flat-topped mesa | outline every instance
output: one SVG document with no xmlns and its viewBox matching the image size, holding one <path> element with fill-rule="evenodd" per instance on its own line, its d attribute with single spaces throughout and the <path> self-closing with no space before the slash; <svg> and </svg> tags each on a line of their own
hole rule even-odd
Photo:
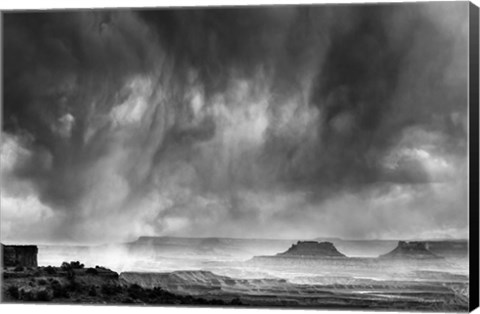
<svg viewBox="0 0 480 314">
<path fill-rule="evenodd" d="M 405 259 L 403 258 L 412 259 L 438 259 L 443 258 L 431 252 L 428 248 L 428 243 L 420 241 L 399 241 L 397 247 L 389 253 L 379 256 L 379 258 L 392 259 Z"/>
<path fill-rule="evenodd" d="M 282 257 L 296 256 L 317 257 L 346 257 L 345 255 L 339 252 L 331 242 L 302 241 L 298 241 L 297 243 L 292 245 L 287 251 L 282 253 L 278 253 L 277 256 Z"/>
</svg>

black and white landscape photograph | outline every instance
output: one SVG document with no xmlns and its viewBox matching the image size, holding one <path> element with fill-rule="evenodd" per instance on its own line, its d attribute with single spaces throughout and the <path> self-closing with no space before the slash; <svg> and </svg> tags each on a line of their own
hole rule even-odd
<svg viewBox="0 0 480 314">
<path fill-rule="evenodd" d="M 2 16 L 1 212 L 1 303 L 26 303 L 152 306 L 187 306 L 445 312 L 464 312 L 469 310 L 469 17 L 474 5 L 463 1 L 449 2 L 180 7 L 3 11 Z"/>
</svg>

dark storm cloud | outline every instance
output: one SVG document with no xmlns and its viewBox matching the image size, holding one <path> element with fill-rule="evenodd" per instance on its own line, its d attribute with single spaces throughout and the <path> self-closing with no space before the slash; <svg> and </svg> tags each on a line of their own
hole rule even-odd
<svg viewBox="0 0 480 314">
<path fill-rule="evenodd" d="M 466 72 L 457 85 L 449 85 L 444 79 L 445 66 L 452 58 L 451 52 L 439 52 L 451 46 L 455 40 L 453 36 L 446 36 L 443 30 L 419 12 L 425 7 L 415 6 L 366 6 L 353 9 L 338 10 L 338 23 L 331 27 L 329 46 L 314 79 L 310 103 L 321 111 L 322 115 L 314 129 L 309 131 L 319 133 L 319 139 L 310 149 L 309 156 L 311 160 L 293 165 L 292 160 L 305 148 L 297 143 L 283 148 L 286 142 L 282 140 L 271 142 L 275 149 L 275 158 L 279 158 L 286 176 L 295 178 L 294 184 L 313 184 L 323 189 L 330 185 L 333 189 L 365 186 L 380 181 L 390 181 L 406 183 L 427 182 L 431 180 L 421 164 L 412 162 L 411 166 L 394 173 L 386 173 L 381 162 L 382 157 L 396 144 L 406 128 L 419 125 L 445 134 L 449 139 L 453 154 L 465 155 L 466 135 L 463 125 L 453 125 L 449 116 L 450 112 L 456 109 L 465 114 L 466 105 Z M 405 92 L 411 94 L 416 93 L 425 94 L 419 97 L 415 95 L 407 102 L 399 102 L 400 91 L 409 81 L 418 84 Z M 430 70 L 435 67 L 434 72 L 426 78 L 417 78 L 417 71 Z M 435 115 L 442 116 L 443 121 L 436 121 Z M 278 153 L 283 150 L 290 151 L 288 155 Z M 421 50 L 421 54 L 415 55 L 416 50 Z M 297 168 L 307 167 L 305 171 Z"/>
<path fill-rule="evenodd" d="M 122 95 L 118 93 L 127 75 L 133 72 L 145 72 L 153 57 L 141 35 L 148 30 L 126 14 L 116 14 L 116 19 L 109 18 L 109 14 L 85 13 L 31 13 L 5 15 L 5 79 L 4 130 L 9 133 L 27 131 L 34 139 L 28 144 L 32 150 L 45 150 L 52 155 L 51 168 L 42 172 L 37 166 L 27 167 L 18 171 L 21 177 L 32 177 L 38 184 L 43 199 L 66 209 L 73 207 L 76 201 L 81 198 L 85 188 L 85 179 L 81 177 L 85 167 L 89 166 L 91 161 L 103 155 L 107 139 L 99 132 L 96 143 L 90 144 L 84 142 L 93 105 L 100 113 L 110 109 L 107 105 Z M 72 115 L 74 119 L 70 137 L 66 140 L 62 138 L 62 133 L 57 130 L 60 120 L 67 114 Z"/>
<path fill-rule="evenodd" d="M 461 183 L 466 156 L 466 23 L 466 5 L 461 4 L 410 4 L 354 6 L 306 6 L 163 10 L 59 12 L 53 13 L 8 13 L 4 19 L 4 103 L 2 159 L 8 160 L 1 173 L 8 178 L 9 203 L 22 197 L 42 209 L 43 224 L 53 231 L 39 236 L 89 240 L 96 236 L 121 237 L 143 234 L 239 235 L 276 236 L 292 222 L 306 226 L 305 234 L 314 235 L 316 223 L 344 226 L 330 232 L 348 236 L 352 221 L 344 216 L 357 200 L 368 218 L 354 236 L 371 236 L 366 230 L 379 227 L 375 237 L 401 232 L 384 222 L 381 206 L 407 206 L 406 215 L 430 216 L 428 206 L 437 206 L 438 223 L 423 226 L 433 230 L 449 219 L 451 211 L 438 203 L 460 206 L 465 188 Z M 451 200 L 438 199 L 438 184 L 451 184 Z M 412 192 L 411 185 L 426 185 L 421 194 Z M 462 228 L 463 213 L 453 228 Z"/>
</svg>

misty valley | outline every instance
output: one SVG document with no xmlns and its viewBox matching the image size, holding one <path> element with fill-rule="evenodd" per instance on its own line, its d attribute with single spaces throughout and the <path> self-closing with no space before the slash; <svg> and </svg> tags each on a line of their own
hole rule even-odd
<svg viewBox="0 0 480 314">
<path fill-rule="evenodd" d="M 356 308 L 439 311 L 460 311 L 468 309 L 468 244 L 467 240 L 419 241 L 364 240 L 318 239 L 313 241 L 212 238 L 141 237 L 136 241 L 128 243 L 94 246 L 79 246 L 39 245 L 38 250 L 38 267 L 4 267 L 3 297 L 6 302 L 24 301 L 72 303 L 78 302 L 90 303 L 173 304 L 217 305 L 319 308 Z M 78 261 L 84 264 L 68 263 L 63 261 Z"/>
</svg>

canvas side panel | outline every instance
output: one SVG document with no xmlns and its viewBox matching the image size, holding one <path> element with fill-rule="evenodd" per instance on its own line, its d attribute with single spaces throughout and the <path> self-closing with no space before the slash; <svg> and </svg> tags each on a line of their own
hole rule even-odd
<svg viewBox="0 0 480 314">
<path fill-rule="evenodd" d="M 470 181 L 470 191 L 469 195 L 470 211 L 469 215 L 470 231 L 470 240 L 469 238 L 470 248 L 469 254 L 470 260 L 470 312 L 479 306 L 479 136 L 479 39 L 479 8 L 470 2 L 469 15 L 469 97 L 469 145 L 470 153 L 469 157 Z"/>
</svg>

